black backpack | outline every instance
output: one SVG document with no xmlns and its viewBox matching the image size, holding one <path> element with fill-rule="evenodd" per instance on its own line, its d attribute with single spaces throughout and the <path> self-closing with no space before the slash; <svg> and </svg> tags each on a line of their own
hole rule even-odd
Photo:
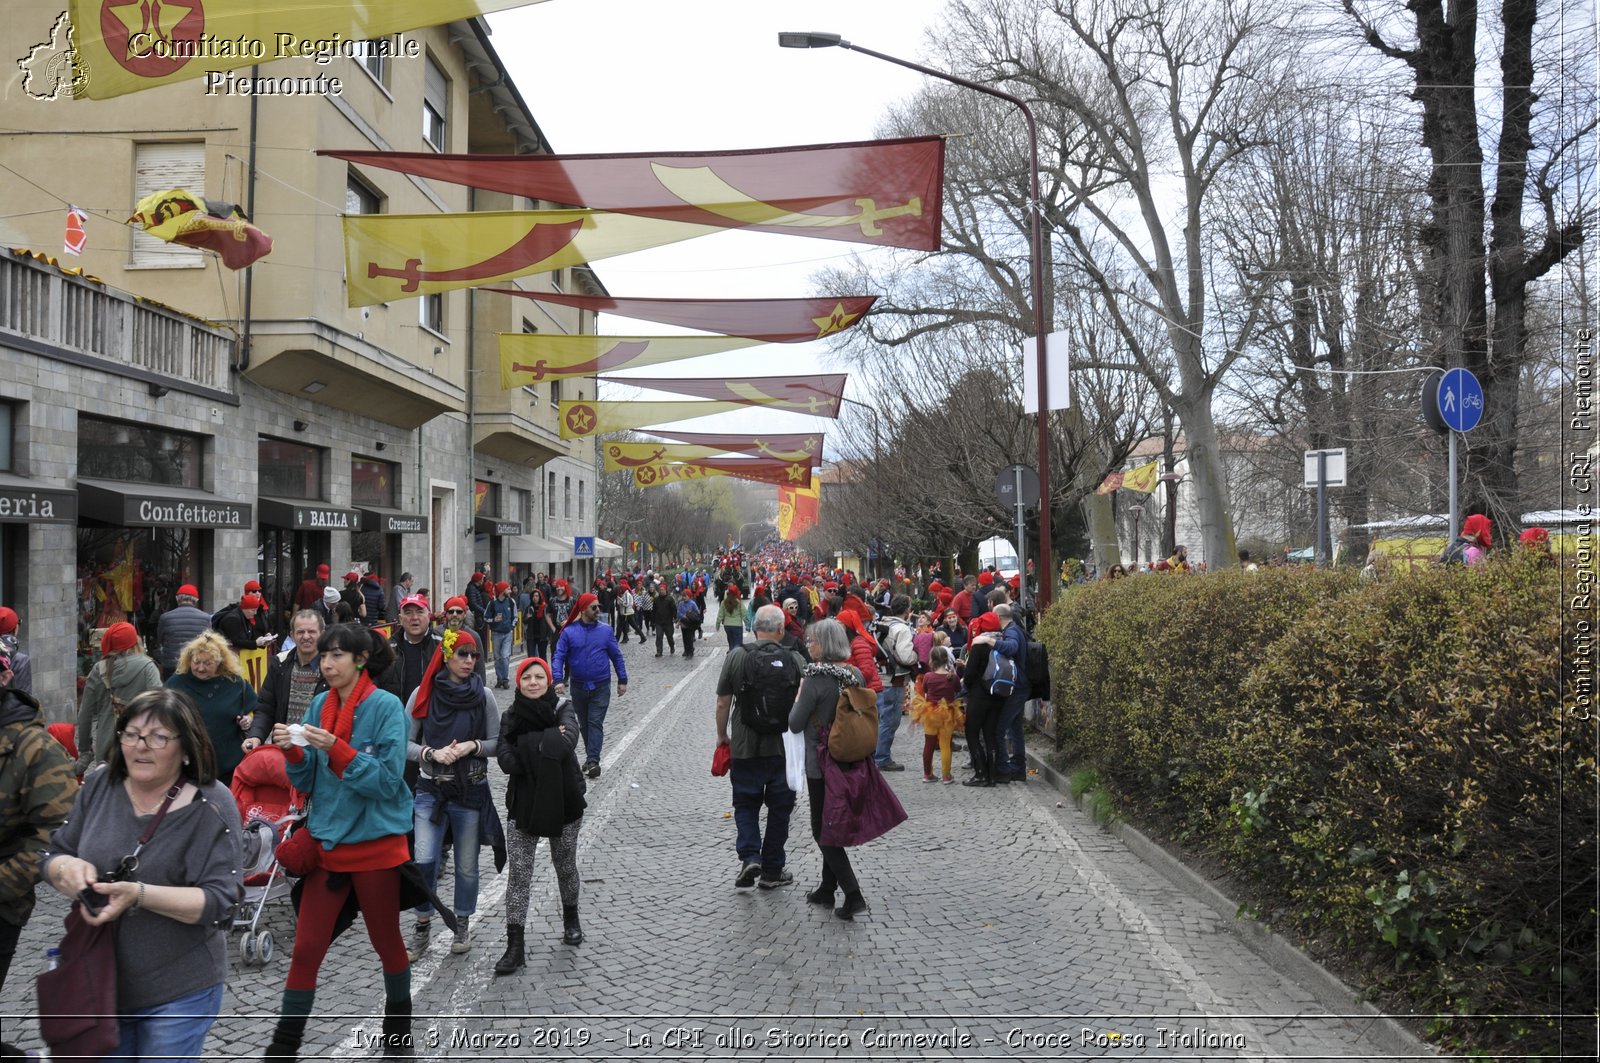
<svg viewBox="0 0 1600 1063">
<path fill-rule="evenodd" d="M 1047 647 L 1041 642 L 1030 640 L 1027 646 L 1024 671 L 1029 684 L 1031 696 L 1043 700 L 1050 700 L 1050 670 Z"/>
<path fill-rule="evenodd" d="M 1465 565 L 1466 559 L 1466 550 L 1470 541 L 1464 536 L 1457 536 L 1435 560 L 1434 565 Z"/>
<path fill-rule="evenodd" d="M 802 678 L 800 669 L 793 657 L 780 643 L 760 639 L 754 646 L 745 648 L 743 683 L 735 698 L 740 722 L 755 733 L 767 735 L 779 734 L 788 729 L 790 710 L 794 704 Z"/>
<path fill-rule="evenodd" d="M 218 630 L 218 626 L 224 617 L 233 612 L 243 612 L 238 603 L 233 603 L 215 612 L 211 615 L 209 623 L 212 630 Z"/>
</svg>

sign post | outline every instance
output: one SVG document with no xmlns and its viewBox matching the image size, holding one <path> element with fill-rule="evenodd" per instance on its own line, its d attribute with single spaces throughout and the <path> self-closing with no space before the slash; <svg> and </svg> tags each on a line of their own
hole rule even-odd
<svg viewBox="0 0 1600 1063">
<path fill-rule="evenodd" d="M 1484 407 L 1484 394 L 1481 384 L 1472 372 L 1462 367 L 1446 371 L 1439 383 L 1436 400 L 1439 414 L 1449 429 L 1448 454 L 1448 534 L 1451 541 L 1459 533 L 1458 520 L 1458 435 L 1469 431 L 1480 422 Z"/>
<path fill-rule="evenodd" d="M 1040 482 L 1037 472 L 1025 464 L 1016 463 L 1004 468 L 997 478 L 996 486 L 997 498 L 1002 506 L 1013 508 L 1018 557 L 1019 583 L 1022 589 L 1019 595 L 1019 602 L 1026 598 L 1027 578 L 1025 528 L 1025 512 L 1027 507 L 1038 505 L 1040 497 Z M 1049 578 L 1048 574 L 1040 573 L 1041 580 Z"/>
<path fill-rule="evenodd" d="M 1342 487 L 1346 485 L 1346 449 L 1339 448 L 1309 451 L 1305 452 L 1305 487 L 1315 486 L 1317 491 L 1317 535 L 1316 556 L 1319 566 L 1327 566 L 1330 562 L 1330 539 L 1328 523 L 1327 487 Z"/>
</svg>

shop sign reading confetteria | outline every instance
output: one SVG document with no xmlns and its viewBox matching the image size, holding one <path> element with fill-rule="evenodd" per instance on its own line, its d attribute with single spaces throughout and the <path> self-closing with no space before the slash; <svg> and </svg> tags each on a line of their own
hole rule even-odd
<svg viewBox="0 0 1600 1063">
<path fill-rule="evenodd" d="M 250 525 L 250 508 L 244 505 L 216 502 L 199 502 L 129 498 L 127 520 L 129 524 L 165 526 L 240 527 Z"/>
<path fill-rule="evenodd" d="M 76 524 L 78 516 L 77 494 L 71 491 L 47 490 L 0 485 L 0 522 Z"/>
</svg>

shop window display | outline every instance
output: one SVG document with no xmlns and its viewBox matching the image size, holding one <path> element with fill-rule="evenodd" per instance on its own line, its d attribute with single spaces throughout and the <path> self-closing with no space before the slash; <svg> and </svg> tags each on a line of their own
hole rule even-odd
<svg viewBox="0 0 1600 1063">
<path fill-rule="evenodd" d="M 174 594 L 182 584 L 199 582 L 196 532 L 185 528 L 118 528 L 86 521 L 77 528 L 78 676 L 83 677 L 96 659 L 102 631 L 111 624 L 127 620 L 135 625 L 148 652 L 155 649 L 157 619 L 176 604 Z"/>
</svg>

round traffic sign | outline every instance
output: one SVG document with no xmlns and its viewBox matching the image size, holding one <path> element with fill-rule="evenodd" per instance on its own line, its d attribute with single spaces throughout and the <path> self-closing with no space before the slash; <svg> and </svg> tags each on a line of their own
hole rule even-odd
<svg viewBox="0 0 1600 1063">
<path fill-rule="evenodd" d="M 1032 467 L 1022 464 L 1012 464 L 999 472 L 996 482 L 996 493 L 1001 507 L 1014 508 L 1017 504 L 1017 475 L 1020 470 L 1021 476 L 1021 503 L 1027 507 L 1038 506 L 1040 494 L 1040 483 L 1037 473 Z"/>
<path fill-rule="evenodd" d="M 1472 372 L 1462 367 L 1446 371 L 1438 385 L 1437 400 L 1440 415 L 1448 427 L 1459 432 L 1469 431 L 1478 424 L 1482 416 L 1484 404 L 1484 393 L 1480 383 Z"/>
</svg>

